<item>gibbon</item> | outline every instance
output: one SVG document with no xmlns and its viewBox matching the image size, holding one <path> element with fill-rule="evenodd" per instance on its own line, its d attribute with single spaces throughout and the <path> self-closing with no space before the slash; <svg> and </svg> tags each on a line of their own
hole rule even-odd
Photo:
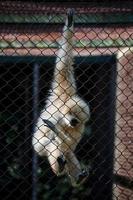
<svg viewBox="0 0 133 200">
<path fill-rule="evenodd" d="M 74 152 L 75 149 L 81 138 L 84 131 L 86 122 L 88 121 L 90 116 L 90 112 L 88 104 L 77 94 L 77 89 L 74 76 L 73 61 L 73 44 L 72 40 L 73 34 L 73 16 L 74 10 L 70 8 L 67 13 L 67 17 L 63 31 L 62 39 L 60 43 L 60 47 L 57 58 L 54 72 L 54 76 L 51 88 L 50 93 L 47 99 L 45 108 L 42 111 L 36 125 L 36 130 L 34 133 L 32 143 L 35 151 L 41 156 L 47 156 L 48 160 L 53 171 L 57 175 L 66 173 L 70 179 L 73 186 L 82 183 L 86 179 L 88 175 L 86 171 L 82 169 L 80 164 Z"/>
</svg>

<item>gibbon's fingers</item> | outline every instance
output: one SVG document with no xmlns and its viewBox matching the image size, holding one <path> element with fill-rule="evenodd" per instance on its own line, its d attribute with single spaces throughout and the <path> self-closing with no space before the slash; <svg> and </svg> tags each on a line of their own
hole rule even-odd
<svg viewBox="0 0 133 200">
<path fill-rule="evenodd" d="M 62 152 L 61 151 L 58 147 L 58 142 L 55 140 L 54 140 L 51 142 L 46 146 L 45 145 L 45 149 L 47 153 L 47 157 L 51 167 L 54 173 L 57 175 L 59 174 L 62 169 L 63 171 L 63 169 L 62 165 L 61 168 L 58 162 L 58 157 L 59 159 L 62 155 Z"/>
<path fill-rule="evenodd" d="M 67 12 L 67 16 L 66 25 L 69 27 L 71 27 L 73 23 L 73 19 L 74 13 L 75 13 L 73 7 L 72 9 L 68 9 Z"/>
</svg>

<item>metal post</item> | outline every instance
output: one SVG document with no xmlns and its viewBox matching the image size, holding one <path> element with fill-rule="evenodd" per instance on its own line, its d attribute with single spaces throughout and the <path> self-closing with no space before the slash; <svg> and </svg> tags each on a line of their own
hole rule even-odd
<svg viewBox="0 0 133 200">
<path fill-rule="evenodd" d="M 40 67 L 36 62 L 33 67 L 33 133 L 34 133 L 36 126 L 36 124 L 38 116 L 38 112 L 39 96 L 39 69 Z M 32 160 L 32 200 L 37 200 L 37 156 L 35 152 L 34 151 L 33 149 Z"/>
</svg>

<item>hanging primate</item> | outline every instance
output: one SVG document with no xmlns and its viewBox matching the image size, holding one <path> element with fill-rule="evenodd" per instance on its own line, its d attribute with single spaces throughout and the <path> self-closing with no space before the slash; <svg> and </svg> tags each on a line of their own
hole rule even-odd
<svg viewBox="0 0 133 200">
<path fill-rule="evenodd" d="M 87 172 L 81 169 L 81 166 L 79 162 L 74 153 L 74 151 L 81 138 L 84 131 L 86 122 L 89 120 L 90 114 L 89 108 L 87 103 L 77 94 L 77 89 L 74 76 L 73 61 L 73 43 L 72 39 L 73 35 L 73 9 L 69 9 L 67 15 L 66 21 L 64 26 L 62 39 L 60 43 L 60 47 L 56 61 L 55 69 L 49 96 L 47 97 L 46 106 L 42 111 L 36 125 L 36 130 L 33 137 L 33 146 L 35 150 L 39 155 L 43 156 L 47 156 L 49 162 L 54 173 L 57 175 L 66 173 L 70 179 L 73 186 L 79 183 L 79 184 L 85 180 L 87 176 Z"/>
</svg>

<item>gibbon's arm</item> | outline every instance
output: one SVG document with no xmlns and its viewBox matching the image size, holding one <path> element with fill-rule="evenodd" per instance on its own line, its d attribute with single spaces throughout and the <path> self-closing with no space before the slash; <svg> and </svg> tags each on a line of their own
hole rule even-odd
<svg viewBox="0 0 133 200">
<path fill-rule="evenodd" d="M 73 19 L 74 11 L 73 9 L 69 9 L 67 15 L 66 21 L 64 26 L 62 39 L 60 43 L 60 48 L 57 57 L 55 69 L 53 87 L 53 92 L 55 92 L 55 94 L 60 95 L 63 93 L 67 94 L 67 96 L 70 95 L 70 96 L 75 94 L 76 92 L 76 86 L 74 77 L 73 66 L 73 43 L 72 39 L 73 35 Z"/>
<path fill-rule="evenodd" d="M 66 20 L 65 25 L 63 29 L 63 34 L 62 39 L 60 43 L 60 49 L 58 53 L 57 58 L 56 65 L 58 69 L 59 66 L 59 70 L 63 68 L 64 68 L 64 64 L 65 66 L 67 65 L 71 66 L 73 63 L 73 43 L 72 39 L 74 30 L 73 31 L 74 27 L 73 22 L 74 18 L 73 20 L 74 11 L 73 9 L 69 9 L 68 11 Z"/>
</svg>

